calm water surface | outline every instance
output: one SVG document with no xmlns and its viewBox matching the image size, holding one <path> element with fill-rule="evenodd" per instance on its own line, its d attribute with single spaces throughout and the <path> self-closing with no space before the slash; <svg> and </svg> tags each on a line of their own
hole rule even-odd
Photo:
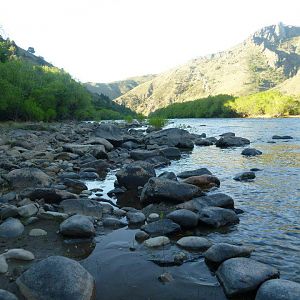
<svg viewBox="0 0 300 300">
<path fill-rule="evenodd" d="M 235 132 L 237 136 L 248 138 L 251 142 L 251 146 L 262 151 L 263 155 L 250 158 L 242 157 L 241 152 L 243 148 L 227 149 L 219 149 L 214 146 L 206 147 L 195 146 L 194 151 L 185 153 L 180 161 L 172 161 L 171 165 L 157 171 L 160 173 L 166 170 L 177 173 L 201 167 L 206 167 L 221 180 L 221 188 L 216 192 L 225 192 L 234 198 L 236 207 L 245 210 L 244 214 L 240 214 L 240 223 L 222 232 L 207 233 L 207 237 L 214 242 L 227 242 L 231 243 L 253 245 L 256 249 L 252 257 L 260 261 L 271 264 L 279 268 L 282 278 L 288 279 L 300 282 L 300 119 L 294 119 L 186 119 L 174 120 L 166 127 L 182 127 L 193 133 L 200 134 L 204 132 L 208 136 L 215 136 L 228 131 Z M 252 182 L 237 182 L 232 179 L 236 173 L 248 170 L 255 167 L 263 170 L 256 173 L 256 179 Z M 99 185 L 107 191 L 112 188 L 115 179 L 114 172 L 111 172 L 105 180 Z M 268 143 L 274 134 L 279 135 L 291 135 L 295 139 L 286 141 L 282 140 L 273 140 L 277 143 Z"/>
</svg>

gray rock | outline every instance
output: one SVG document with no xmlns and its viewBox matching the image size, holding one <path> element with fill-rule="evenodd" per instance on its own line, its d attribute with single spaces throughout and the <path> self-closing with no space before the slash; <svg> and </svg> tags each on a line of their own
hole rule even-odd
<svg viewBox="0 0 300 300">
<path fill-rule="evenodd" d="M 63 150 L 67 152 L 69 152 L 82 156 L 88 153 L 92 154 L 95 158 L 100 159 L 107 158 L 107 154 L 104 146 L 102 145 L 74 144 L 66 144 L 64 145 L 63 146 Z"/>
<path fill-rule="evenodd" d="M 281 279 L 273 279 L 265 282 L 261 285 L 257 292 L 255 300 L 298 300 L 300 296 L 300 284 L 292 281 Z"/>
<path fill-rule="evenodd" d="M 216 274 L 223 287 L 226 294 L 230 297 L 238 295 L 242 295 L 247 293 L 256 291 L 259 286 L 264 282 L 270 279 L 277 278 L 279 277 L 279 272 L 276 268 L 248 258 L 231 258 L 222 263 L 218 269 Z"/>
<path fill-rule="evenodd" d="M 12 205 L 5 205 L 5 206 L 0 208 L 0 219 L 3 220 L 4 220 L 10 217 L 14 217 L 18 216 L 18 210 L 16 206 Z"/>
<path fill-rule="evenodd" d="M 153 157 L 161 155 L 159 154 L 161 153 L 157 150 L 153 150 L 149 151 L 150 150 L 137 149 L 139 150 L 134 150 L 130 151 L 130 157 L 135 160 L 142 161 L 146 160 L 147 159 Z"/>
<path fill-rule="evenodd" d="M 68 214 L 64 213 L 48 211 L 46 212 L 43 211 L 38 214 L 38 218 L 40 219 L 49 220 L 62 221 L 68 218 L 69 216 Z"/>
<path fill-rule="evenodd" d="M 103 214 L 103 205 L 97 201 L 88 199 L 69 199 L 62 201 L 59 206 L 60 210 L 67 214 L 78 214 L 88 216 L 92 216 L 96 218 L 101 219 Z"/>
<path fill-rule="evenodd" d="M 80 179 L 87 180 L 94 180 L 99 179 L 99 177 L 98 173 L 94 172 L 81 172 L 79 173 Z"/>
<path fill-rule="evenodd" d="M 95 235 L 95 229 L 93 224 L 89 217 L 80 215 L 75 215 L 65 220 L 64 222 L 60 224 L 60 233 L 65 236 L 80 237 L 91 237 Z"/>
<path fill-rule="evenodd" d="M 6 193 L 1 196 L 2 200 L 2 202 L 6 203 L 8 202 L 12 202 L 10 201 L 16 200 L 17 194 L 14 192 L 10 192 Z"/>
<path fill-rule="evenodd" d="M 171 163 L 169 159 L 161 155 L 157 156 L 156 156 L 148 158 L 145 161 L 147 162 L 154 166 L 156 168 L 163 167 L 169 165 L 171 164 L 169 163 Z"/>
<path fill-rule="evenodd" d="M 141 231 L 137 231 L 139 232 L 136 232 L 135 236 L 135 240 L 139 242 L 142 242 L 148 239 L 149 238 L 149 234 L 145 233 L 147 232 Z"/>
<path fill-rule="evenodd" d="M 1 289 L 0 290 L 0 299 L 3 300 L 18 300 L 18 298 L 13 294 L 8 291 Z"/>
<path fill-rule="evenodd" d="M 38 206 L 35 204 L 28 204 L 23 206 L 22 206 L 18 208 L 18 214 L 22 217 L 28 218 L 33 216 L 37 214 L 38 210 Z"/>
<path fill-rule="evenodd" d="M 37 299 L 50 300 L 54 299 L 75 300 L 89 300 L 94 299 L 95 286 L 93 277 L 77 262 L 68 258 L 59 256 L 51 256 L 35 264 L 18 278 L 16 282 L 21 292 L 26 299 Z"/>
<path fill-rule="evenodd" d="M 81 164 L 81 168 L 88 168 L 90 167 L 95 168 L 99 176 L 103 176 L 106 175 L 107 172 L 110 167 L 110 164 L 105 160 L 97 159 L 99 160 L 95 160 L 88 162 L 86 162 Z"/>
<path fill-rule="evenodd" d="M 197 226 L 198 224 L 198 215 L 195 213 L 189 210 L 184 209 L 180 209 L 172 212 L 167 215 L 167 218 L 171 219 L 173 221 L 181 226 L 181 227 L 186 228 L 192 228 Z"/>
<path fill-rule="evenodd" d="M 106 151 L 112 151 L 114 148 L 114 146 L 107 140 L 103 138 L 96 137 L 96 138 L 89 139 L 86 143 L 88 144 L 97 145 L 102 145 L 104 146 Z"/>
<path fill-rule="evenodd" d="M 239 219 L 235 212 L 231 210 L 217 207 L 208 207 L 203 209 L 203 210 L 199 212 L 199 222 L 211 227 L 217 228 L 228 225 L 235 224 L 239 222 Z"/>
<path fill-rule="evenodd" d="M 108 217 L 103 220 L 103 226 L 105 227 L 116 228 L 120 228 L 124 227 L 128 225 L 127 223 L 119 219 L 111 217 Z"/>
<path fill-rule="evenodd" d="M 88 189 L 87 187 L 82 181 L 74 179 L 66 178 L 63 180 L 63 184 L 69 188 L 70 188 L 72 192 L 77 193 L 81 193 L 83 191 Z"/>
<path fill-rule="evenodd" d="M 17 219 L 11 218 L 7 218 L 0 226 L 0 237 L 3 238 L 15 238 L 19 236 L 23 233 L 24 229 L 24 227 L 22 223 Z"/>
<path fill-rule="evenodd" d="M 149 223 L 154 222 L 159 220 L 160 218 L 159 214 L 155 213 L 151 213 L 147 218 L 147 222 Z"/>
<path fill-rule="evenodd" d="M 160 154 L 164 156 L 169 159 L 179 159 L 181 157 L 181 153 L 179 149 L 176 147 L 166 147 L 164 148 L 160 148 L 159 150 Z"/>
<path fill-rule="evenodd" d="M 285 140 L 289 139 L 293 139 L 293 137 L 291 136 L 286 135 L 284 136 L 275 135 L 271 137 L 273 138 L 271 139 L 285 139 Z"/>
<path fill-rule="evenodd" d="M 138 161 L 127 165 L 123 168 L 119 170 L 116 174 L 117 179 L 120 185 L 125 187 L 128 189 L 135 189 L 140 186 L 144 186 L 148 181 L 151 177 L 155 177 L 156 175 L 154 168 L 150 163 L 145 162 L 141 161 Z"/>
<path fill-rule="evenodd" d="M 105 139 L 115 146 L 119 146 L 123 143 L 124 139 L 124 136 L 122 132 L 119 127 L 116 126 L 111 124 L 100 124 L 95 130 L 93 134 L 97 137 L 100 137 Z"/>
<path fill-rule="evenodd" d="M 162 173 L 157 177 L 171 180 L 177 181 L 177 177 L 174 172 L 170 172 L 166 171 Z"/>
<path fill-rule="evenodd" d="M 205 138 L 199 138 L 201 139 L 196 139 L 195 142 L 196 145 L 199 146 L 210 146 L 214 144 L 213 141 L 210 140 Z"/>
<path fill-rule="evenodd" d="M 247 172 L 238 173 L 233 179 L 237 181 L 246 181 L 253 180 L 256 176 L 254 172 L 250 171 L 245 171 Z"/>
<path fill-rule="evenodd" d="M 245 156 L 254 156 L 261 155 L 262 153 L 262 152 L 254 148 L 247 148 L 243 150 L 241 154 Z"/>
<path fill-rule="evenodd" d="M 78 196 L 77 195 L 64 190 L 61 190 L 53 188 L 37 188 L 29 192 L 27 196 L 32 200 L 36 200 L 43 199 L 47 203 L 58 203 L 66 199 L 71 199 L 78 198 Z"/>
<path fill-rule="evenodd" d="M 21 189 L 30 187 L 43 186 L 49 186 L 51 182 L 51 178 L 46 174 L 44 172 L 37 168 L 20 168 L 22 169 L 17 169 L 12 171 L 8 173 L 6 177 L 11 186 L 16 189 Z"/>
<path fill-rule="evenodd" d="M 42 236 L 46 236 L 47 235 L 47 231 L 43 230 L 44 229 L 34 228 L 36 229 L 31 229 L 29 233 L 29 236 L 36 237 Z"/>
<path fill-rule="evenodd" d="M 178 177 L 183 179 L 188 178 L 194 176 L 208 175 L 212 175 L 212 173 L 206 168 L 201 168 L 199 169 L 198 169 L 187 171 L 182 172 L 177 175 Z"/>
<path fill-rule="evenodd" d="M 158 278 L 160 282 L 161 281 L 163 283 L 168 283 L 174 281 L 174 279 L 171 273 L 167 272 L 162 273 Z"/>
<path fill-rule="evenodd" d="M 240 137 L 226 135 L 222 137 L 216 142 L 216 147 L 222 148 L 235 147 L 240 147 L 251 143 L 250 142 L 248 139 Z"/>
<path fill-rule="evenodd" d="M 170 242 L 169 238 L 164 236 L 157 236 L 159 237 L 150 238 L 143 242 L 145 246 L 150 248 L 159 247 L 169 244 Z"/>
<path fill-rule="evenodd" d="M 11 249 L 6 252 L 7 253 L 2 254 L 5 258 L 6 259 L 14 259 L 19 260 L 30 261 L 35 259 L 34 254 L 29 251 L 22 249 Z"/>
<path fill-rule="evenodd" d="M 140 199 L 142 203 L 153 203 L 158 202 L 167 201 L 175 203 L 180 203 L 191 199 L 191 198 L 203 195 L 203 194 L 199 188 L 193 185 L 184 183 L 180 183 L 175 181 L 162 178 L 151 178 L 148 182 L 144 187 L 142 191 Z"/>
<path fill-rule="evenodd" d="M 222 137 L 234 137 L 235 135 L 235 133 L 231 132 L 226 132 L 222 134 L 219 135 Z"/>
<path fill-rule="evenodd" d="M 144 223 L 146 219 L 145 215 L 141 212 L 127 212 L 126 216 L 129 224 L 135 225 L 136 224 L 140 224 Z"/>
<path fill-rule="evenodd" d="M 210 262 L 215 264 L 219 264 L 228 259 L 236 257 L 248 257 L 254 249 L 249 247 L 243 246 L 238 246 L 225 243 L 220 243 L 214 245 L 207 250 L 204 254 L 205 259 Z"/>
<path fill-rule="evenodd" d="M 141 229 L 152 236 L 171 235 L 176 233 L 180 231 L 181 229 L 180 225 L 179 225 L 176 223 L 175 223 L 169 219 L 162 219 L 142 226 Z"/>
<path fill-rule="evenodd" d="M 181 238 L 177 241 L 177 245 L 178 245 L 183 248 L 188 250 L 201 251 L 207 250 L 212 244 L 210 241 L 205 238 L 196 236 L 189 236 Z"/>
</svg>

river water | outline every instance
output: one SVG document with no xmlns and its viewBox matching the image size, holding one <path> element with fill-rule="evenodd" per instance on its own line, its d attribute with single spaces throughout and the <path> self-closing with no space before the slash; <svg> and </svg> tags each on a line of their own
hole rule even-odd
<svg viewBox="0 0 300 300">
<path fill-rule="evenodd" d="M 254 246 L 256 250 L 251 257 L 255 259 L 273 265 L 280 270 L 282 278 L 300 282 L 300 119 L 186 119 L 172 120 L 166 127 L 180 127 L 197 134 L 206 133 L 208 137 L 218 135 L 225 132 L 235 132 L 237 136 L 248 138 L 251 142 L 250 146 L 262 151 L 263 155 L 249 158 L 241 155 L 242 148 L 221 149 L 214 146 L 204 147 L 195 146 L 193 151 L 184 153 L 182 159 L 172 162 L 170 166 L 157 170 L 158 174 L 166 170 L 177 173 L 202 167 L 206 167 L 221 180 L 221 186 L 217 192 L 222 192 L 234 197 L 236 207 L 245 211 L 240 216 L 240 223 L 228 229 L 215 232 L 206 232 L 207 237 L 214 242 L 225 242 L 237 244 L 244 244 Z M 256 173 L 255 181 L 250 182 L 237 182 L 233 180 L 234 175 L 242 171 L 250 170 L 252 168 L 258 168 L 262 170 Z M 103 182 L 95 184 L 90 183 L 89 187 L 102 187 L 106 191 L 113 188 L 114 172 L 111 172 Z M 292 135 L 294 140 L 272 140 L 272 135 Z"/>
</svg>

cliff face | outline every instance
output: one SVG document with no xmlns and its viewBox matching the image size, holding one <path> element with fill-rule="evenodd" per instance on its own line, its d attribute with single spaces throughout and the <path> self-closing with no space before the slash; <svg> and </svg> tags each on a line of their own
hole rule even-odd
<svg viewBox="0 0 300 300">
<path fill-rule="evenodd" d="M 296 75 L 300 66 L 300 27 L 286 26 L 281 24 L 265 27 L 256 32 L 248 38 L 242 43 L 226 51 L 195 59 L 186 64 L 157 75 L 156 77 L 137 86 L 115 100 L 118 103 L 127 106 L 136 111 L 147 114 L 159 108 L 164 107 L 172 103 L 193 100 L 211 95 L 222 94 L 241 95 L 245 95 L 274 88 Z"/>
</svg>

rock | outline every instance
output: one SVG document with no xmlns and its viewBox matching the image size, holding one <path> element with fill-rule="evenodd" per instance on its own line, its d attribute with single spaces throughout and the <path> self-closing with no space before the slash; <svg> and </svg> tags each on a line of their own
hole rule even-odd
<svg viewBox="0 0 300 300">
<path fill-rule="evenodd" d="M 38 218 L 48 220 L 62 221 L 68 218 L 69 216 L 69 215 L 64 213 L 56 212 L 46 211 L 48 212 L 41 212 L 38 214 Z"/>
<path fill-rule="evenodd" d="M 115 216 L 119 217 L 123 217 L 127 215 L 126 214 L 127 212 L 125 210 L 121 209 L 115 209 L 113 212 Z"/>
<path fill-rule="evenodd" d="M 112 151 L 114 148 L 114 146 L 107 140 L 103 138 L 96 137 L 96 138 L 89 139 L 86 143 L 87 144 L 98 145 L 102 145 L 104 146 L 106 151 Z"/>
<path fill-rule="evenodd" d="M 220 243 L 214 245 L 207 250 L 204 254 L 205 259 L 209 262 L 215 264 L 220 264 L 224 261 L 231 258 L 238 257 L 248 257 L 254 249 L 249 247 L 243 246 L 238 246 L 225 243 Z"/>
<path fill-rule="evenodd" d="M 152 236 L 169 235 L 175 234 L 181 230 L 180 226 L 169 219 L 162 219 L 142 226 L 141 229 Z"/>
<path fill-rule="evenodd" d="M 212 173 L 206 168 L 202 168 L 198 169 L 187 171 L 182 172 L 177 175 L 180 178 L 184 179 L 195 176 L 208 175 L 212 175 Z"/>
<path fill-rule="evenodd" d="M 150 248 L 159 247 L 169 244 L 170 242 L 169 238 L 164 236 L 157 236 L 159 237 L 150 238 L 143 242 L 145 246 Z"/>
<path fill-rule="evenodd" d="M 64 190 L 61 190 L 53 188 L 37 188 L 29 192 L 27 196 L 32 200 L 36 200 L 43 199 L 47 203 L 59 203 L 64 200 L 67 199 L 71 199 L 78 198 L 78 196 L 77 195 Z"/>
<path fill-rule="evenodd" d="M 96 137 L 100 137 L 105 139 L 109 141 L 112 145 L 116 146 L 120 146 L 123 142 L 124 140 L 124 136 L 122 133 L 122 132 L 119 127 L 116 126 L 111 124 L 100 124 L 96 130 L 95 129 L 94 134 Z"/>
<path fill-rule="evenodd" d="M 199 196 L 203 194 L 199 188 L 193 185 L 184 183 L 180 183 L 175 181 L 162 178 L 151 178 L 148 182 L 144 187 L 142 191 L 140 199 L 142 203 L 151 203 L 156 202 L 169 201 L 175 203 L 180 203 L 189 200 L 194 197 Z"/>
<path fill-rule="evenodd" d="M 153 157 L 161 155 L 159 154 L 161 153 L 157 150 L 150 150 L 152 151 L 146 150 L 133 150 L 131 151 L 130 152 L 130 157 L 135 160 L 139 161 L 143 161 L 147 159 Z"/>
<path fill-rule="evenodd" d="M 238 173 L 233 179 L 237 181 L 246 181 L 253 180 L 256 176 L 254 172 L 250 171 L 245 171 L 247 172 Z"/>
<path fill-rule="evenodd" d="M 124 142 L 121 146 L 123 148 L 128 149 L 126 150 L 130 150 L 134 149 L 139 148 L 139 144 L 136 143 L 132 141 L 126 141 L 128 142 Z"/>
<path fill-rule="evenodd" d="M 261 155 L 262 153 L 262 152 L 254 148 L 245 148 L 242 152 L 241 154 L 245 156 L 252 156 Z"/>
<path fill-rule="evenodd" d="M 167 129 L 162 130 L 155 132 L 153 132 L 147 135 L 145 141 L 147 145 L 149 144 L 166 145 L 172 147 L 182 148 L 189 149 L 193 149 L 194 145 L 193 140 L 193 136 L 187 131 L 183 129 L 175 128 L 169 128 Z"/>
<path fill-rule="evenodd" d="M 3 220 L 4 220 L 10 217 L 15 217 L 19 215 L 18 212 L 18 210 L 16 206 L 12 205 L 5 205 L 4 207 L 0 208 L 0 219 Z"/>
<path fill-rule="evenodd" d="M 38 206 L 35 204 L 27 204 L 29 205 L 25 205 L 18 208 L 18 214 L 22 217 L 28 218 L 33 216 L 37 214 L 38 210 Z"/>
<path fill-rule="evenodd" d="M 17 196 L 18 195 L 14 192 L 9 192 L 5 194 L 4 194 L 1 196 L 2 200 L 2 202 L 6 203 L 9 202 L 16 200 Z"/>
<path fill-rule="evenodd" d="M 181 226 L 181 227 L 186 228 L 192 228 L 197 226 L 198 224 L 198 215 L 195 213 L 189 210 L 184 209 L 180 209 L 172 212 L 167 215 L 167 218 L 171 219 L 173 221 Z"/>
<path fill-rule="evenodd" d="M 2 255 L 4 254 L 0 255 L 0 274 L 3 274 L 7 272 L 8 270 L 8 265 L 6 261 L 6 258 Z"/>
<path fill-rule="evenodd" d="M 45 236 L 47 235 L 47 232 L 45 230 L 36 228 L 37 229 L 34 229 L 30 230 L 29 235 L 30 236 L 34 237 Z"/>
<path fill-rule="evenodd" d="M 107 154 L 103 145 L 97 145 L 77 144 L 66 144 L 64 145 L 63 146 L 63 150 L 67 152 L 69 152 L 82 156 L 88 153 L 93 155 L 95 158 L 100 159 L 107 158 Z"/>
<path fill-rule="evenodd" d="M 81 168 L 87 168 L 91 167 L 95 168 L 99 176 L 104 176 L 107 172 L 110 167 L 110 164 L 105 160 L 97 159 L 99 160 L 94 160 L 90 162 L 83 163 L 81 166 Z"/>
<path fill-rule="evenodd" d="M 199 221 L 204 224 L 212 227 L 217 228 L 228 225 L 235 224 L 239 222 L 239 219 L 235 212 L 231 210 L 217 207 L 208 207 L 203 209 L 203 210 L 199 212 Z"/>
<path fill-rule="evenodd" d="M 91 237 L 95 235 L 95 229 L 93 224 L 89 217 L 80 215 L 74 215 L 67 219 L 62 223 L 60 225 L 60 233 L 65 236 L 78 237 Z"/>
<path fill-rule="evenodd" d="M 80 177 L 78 173 L 72 172 L 64 172 L 60 174 L 59 177 L 61 179 L 64 181 L 66 179 L 72 179 L 77 180 L 75 179 L 80 179 Z"/>
<path fill-rule="evenodd" d="M 160 148 L 159 150 L 160 154 L 169 159 L 180 159 L 181 155 L 181 154 L 180 150 L 176 147 L 163 147 L 165 148 Z"/>
<path fill-rule="evenodd" d="M 145 161 L 151 164 L 152 166 L 153 164 L 153 167 L 157 168 L 167 166 L 171 164 L 170 160 L 165 157 L 161 155 L 152 157 L 146 159 Z"/>
<path fill-rule="evenodd" d="M 15 238 L 19 236 L 23 233 L 24 229 L 24 227 L 22 223 L 17 219 L 11 218 L 7 218 L 0 226 L 0 238 Z"/>
<path fill-rule="evenodd" d="M 16 189 L 21 189 L 30 187 L 43 186 L 49 186 L 51 182 L 51 178 L 38 168 L 23 168 L 19 169 L 13 170 L 8 173 L 6 177 L 11 186 Z"/>
<path fill-rule="evenodd" d="M 34 254 L 29 251 L 22 249 L 11 249 L 6 252 L 7 253 L 2 254 L 5 258 L 6 259 L 14 259 L 19 260 L 30 261 L 35 259 Z"/>
<path fill-rule="evenodd" d="M 141 212 L 127 212 L 126 216 L 129 224 L 136 225 L 136 224 L 140 224 L 144 223 L 146 219 L 145 215 Z"/>
<path fill-rule="evenodd" d="M 64 213 L 69 214 L 78 214 L 88 216 L 92 216 L 98 219 L 101 219 L 103 214 L 103 205 L 97 201 L 88 199 L 68 199 L 61 202 L 59 207 Z"/>
<path fill-rule="evenodd" d="M 0 299 L 3 300 L 18 300 L 18 298 L 13 294 L 8 291 L 1 289 L 0 290 Z"/>
<path fill-rule="evenodd" d="M 139 242 L 142 242 L 148 239 L 149 238 L 149 234 L 145 233 L 147 232 L 141 231 L 137 231 L 139 232 L 136 232 L 135 236 L 135 240 Z"/>
<path fill-rule="evenodd" d="M 125 222 L 116 218 L 110 217 L 108 217 L 103 220 L 103 226 L 106 227 L 115 228 L 119 228 L 127 226 L 128 224 Z"/>
<path fill-rule="evenodd" d="M 63 181 L 63 184 L 69 188 L 70 188 L 72 192 L 80 194 L 82 191 L 87 190 L 88 190 L 87 186 L 81 181 L 79 180 L 67 178 L 66 177 Z"/>
<path fill-rule="evenodd" d="M 193 142 L 195 142 L 195 145 L 200 146 L 210 146 L 214 144 L 213 141 L 209 140 L 210 139 L 201 138 L 199 139 L 197 139 Z"/>
<path fill-rule="evenodd" d="M 227 132 L 219 135 L 222 137 L 234 137 L 235 135 L 235 133 L 231 132 Z"/>
<path fill-rule="evenodd" d="M 159 220 L 160 218 L 159 214 L 155 213 L 151 213 L 147 218 L 147 222 L 149 223 L 154 222 Z"/>
<path fill-rule="evenodd" d="M 190 184 L 197 186 L 200 188 L 205 190 L 210 189 L 214 187 L 219 187 L 220 185 L 220 181 L 217 177 L 210 175 L 202 175 L 200 176 L 193 176 L 185 179 L 184 182 Z"/>
<path fill-rule="evenodd" d="M 250 144 L 250 142 L 249 140 L 245 138 L 232 136 L 227 135 L 222 137 L 216 142 L 216 147 L 222 148 L 235 147 L 240 147 L 245 145 Z"/>
<path fill-rule="evenodd" d="M 155 177 L 156 175 L 155 171 L 152 165 L 146 162 L 140 161 L 138 161 L 127 165 L 123 168 L 119 170 L 116 174 L 117 179 L 120 185 L 125 187 L 128 189 L 137 189 L 137 187 L 141 186 L 143 187 L 148 181 L 151 177 Z"/>
<path fill-rule="evenodd" d="M 275 135 L 271 137 L 273 138 L 271 139 L 285 139 L 285 140 L 289 139 L 293 139 L 293 137 L 291 136 L 286 135 L 284 136 Z"/>
<path fill-rule="evenodd" d="M 166 272 L 162 274 L 158 277 L 159 281 L 163 282 L 161 283 L 166 283 L 174 281 L 174 279 L 171 273 L 167 272 Z"/>
<path fill-rule="evenodd" d="M 177 181 L 177 177 L 174 172 L 170 172 L 166 171 L 162 173 L 157 177 L 171 180 Z"/>
<path fill-rule="evenodd" d="M 177 245 L 178 245 L 183 248 L 189 250 L 200 251 L 207 250 L 212 244 L 210 241 L 205 238 L 196 236 L 188 236 L 182 238 L 177 241 Z"/>
<path fill-rule="evenodd" d="M 279 277 L 279 272 L 276 268 L 248 258 L 231 258 L 222 263 L 218 269 L 216 274 L 224 289 L 226 295 L 230 297 L 256 291 L 259 286 L 264 282 L 270 279 L 277 278 Z"/>
<path fill-rule="evenodd" d="M 89 300 L 94 299 L 95 286 L 93 277 L 77 262 L 68 258 L 59 256 L 51 256 L 35 264 L 18 278 L 16 282 L 21 292 L 26 299 L 42 299 L 47 300 L 54 299 L 77 300 Z"/>
<path fill-rule="evenodd" d="M 282 279 L 273 279 L 265 282 L 261 285 L 257 292 L 255 300 L 298 300 L 300 295 L 300 284 L 296 282 L 291 281 Z"/>
<path fill-rule="evenodd" d="M 95 180 L 99 179 L 99 177 L 98 173 L 94 172 L 81 172 L 79 173 L 80 179 L 87 180 Z"/>
</svg>

